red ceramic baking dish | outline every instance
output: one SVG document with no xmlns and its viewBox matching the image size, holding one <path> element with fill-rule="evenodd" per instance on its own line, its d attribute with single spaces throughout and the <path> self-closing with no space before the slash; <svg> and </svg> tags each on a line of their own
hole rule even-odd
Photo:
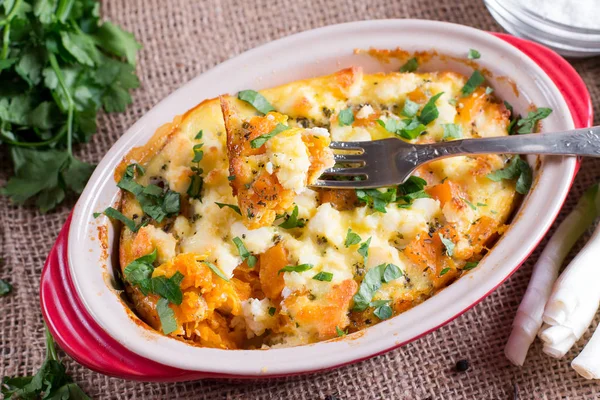
<svg viewBox="0 0 600 400">
<path fill-rule="evenodd" d="M 473 47 L 481 52 L 480 65 L 492 73 L 490 81 L 499 97 L 509 101 L 519 113 L 524 113 L 531 104 L 551 107 L 554 111 L 544 123 L 544 131 L 559 130 L 591 126 L 592 110 L 589 94 L 581 78 L 565 60 L 545 47 L 504 34 L 493 34 L 462 26 L 440 22 L 411 20 L 387 20 L 351 23 L 322 28 L 281 39 L 245 53 L 192 80 L 160 103 L 128 130 L 102 160 L 61 232 L 45 264 L 41 284 L 41 304 L 44 318 L 60 346 L 78 362 L 98 372 L 122 378 L 149 381 L 179 381 L 210 377 L 251 378 L 281 376 L 319 371 L 355 362 L 388 351 L 420 337 L 464 313 L 493 291 L 523 263 L 550 227 L 565 200 L 578 167 L 578 160 L 568 157 L 542 157 L 536 169 L 533 189 L 524 200 L 509 229 L 476 269 L 427 301 L 396 317 L 345 338 L 298 347 L 261 350 L 226 350 L 195 347 L 149 330 L 125 306 L 112 286 L 113 272 L 117 269 L 118 233 L 105 217 L 94 219 L 92 214 L 114 203 L 119 194 L 113 178 L 113 170 L 130 148 L 144 144 L 159 126 L 205 99 L 227 92 L 232 93 L 248 87 L 260 89 L 304 78 L 326 74 L 348 66 L 359 65 L 369 72 L 393 70 L 399 66 L 392 63 L 382 64 L 373 58 L 353 52 L 355 48 L 402 49 L 410 52 L 430 50 L 450 57 L 436 57 L 422 66 L 423 70 L 454 70 L 468 75 L 472 67 L 458 61 Z"/>
</svg>

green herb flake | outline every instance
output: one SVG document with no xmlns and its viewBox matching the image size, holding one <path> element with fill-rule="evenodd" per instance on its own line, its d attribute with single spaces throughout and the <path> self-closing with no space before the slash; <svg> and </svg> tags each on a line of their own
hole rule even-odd
<svg viewBox="0 0 600 400">
<path fill-rule="evenodd" d="M 222 279 L 228 282 L 229 282 L 229 278 L 225 275 L 221 269 L 212 263 L 207 261 L 203 261 L 212 271 L 216 275 Z"/>
<path fill-rule="evenodd" d="M 370 236 L 366 241 L 362 243 L 357 251 L 363 258 L 363 263 L 366 267 L 368 258 L 369 251 L 369 247 L 372 239 Z"/>
<path fill-rule="evenodd" d="M 487 204 L 478 202 L 477 205 L 479 207 L 487 207 Z"/>
<path fill-rule="evenodd" d="M 340 126 L 349 126 L 353 124 L 355 119 L 354 114 L 351 108 L 350 107 L 348 108 L 340 111 L 338 115 L 338 122 Z"/>
<path fill-rule="evenodd" d="M 552 113 L 552 109 L 548 108 L 539 108 L 536 110 L 528 113 L 527 117 L 520 119 L 516 122 L 517 130 L 516 128 L 516 133 L 521 134 L 527 134 L 532 133 L 537 130 L 537 126 L 539 121 L 546 118 Z"/>
<path fill-rule="evenodd" d="M 199 130 L 199 131 L 194 138 L 194 139 L 198 140 L 202 139 L 203 135 L 203 130 Z"/>
<path fill-rule="evenodd" d="M 111 219 L 117 220 L 121 222 L 129 229 L 133 232 L 137 232 L 142 226 L 146 225 L 146 223 L 141 223 L 143 224 L 138 225 L 132 220 L 128 218 L 120 212 L 112 207 L 108 207 L 108 208 L 104 210 L 103 214 L 104 214 Z"/>
<path fill-rule="evenodd" d="M 298 265 L 289 265 L 282 268 L 278 271 L 278 275 L 279 274 L 283 272 L 298 272 L 298 273 L 310 270 L 315 266 L 311 264 L 300 264 Z"/>
<path fill-rule="evenodd" d="M 228 176 L 228 181 L 233 181 L 237 178 L 236 177 L 235 175 L 230 175 L 232 176 Z"/>
<path fill-rule="evenodd" d="M 476 210 L 477 208 L 474 204 L 465 198 L 461 198 L 472 210 Z"/>
<path fill-rule="evenodd" d="M 443 140 L 456 139 L 461 139 L 462 137 L 462 128 L 460 125 L 452 123 L 447 123 L 449 124 L 442 124 L 443 130 Z"/>
<path fill-rule="evenodd" d="M 393 313 L 391 308 L 388 304 L 384 304 L 375 308 L 374 313 L 374 315 L 380 319 L 380 320 L 384 320 L 389 319 L 392 315 Z"/>
<path fill-rule="evenodd" d="M 250 142 L 252 148 L 259 148 L 262 146 L 270 139 L 282 132 L 289 129 L 289 126 L 279 123 L 278 123 L 274 129 L 268 133 L 260 136 L 254 139 Z"/>
<path fill-rule="evenodd" d="M 342 337 L 347 335 L 347 331 L 343 330 L 337 326 L 336 327 L 336 333 L 338 337 Z"/>
<path fill-rule="evenodd" d="M 485 93 L 487 95 L 489 95 L 493 93 L 494 91 L 494 89 L 488 86 L 487 88 L 486 86 Z"/>
<path fill-rule="evenodd" d="M 223 207 L 227 207 L 231 209 L 241 216 L 242 215 L 241 212 L 240 208 L 236 205 L 224 203 L 215 202 L 215 203 L 221 210 Z"/>
<path fill-rule="evenodd" d="M 0 297 L 8 295 L 12 290 L 12 285 L 8 282 L 2 279 L 0 279 Z"/>
<path fill-rule="evenodd" d="M 526 194 L 529 190 L 532 183 L 533 177 L 531 168 L 528 163 L 518 156 L 514 156 L 505 168 L 493 172 L 487 175 L 488 179 L 493 181 L 508 180 L 517 180 L 516 185 L 516 191 L 521 194 Z"/>
<path fill-rule="evenodd" d="M 320 281 L 329 282 L 331 282 L 333 277 L 333 273 L 322 271 L 314 275 L 312 279 Z"/>
<path fill-rule="evenodd" d="M 414 72 L 418 69 L 419 65 L 417 59 L 414 57 L 406 61 L 406 63 L 400 67 L 399 72 L 404 72 L 402 73 L 410 72 Z"/>
<path fill-rule="evenodd" d="M 384 283 L 388 283 L 399 278 L 403 276 L 403 273 L 401 269 L 397 266 L 393 264 L 389 263 L 385 267 L 382 279 Z"/>
<path fill-rule="evenodd" d="M 446 238 L 440 233 L 439 232 L 439 236 L 445 248 L 445 251 L 448 256 L 452 257 L 454 252 L 455 245 L 451 240 Z"/>
<path fill-rule="evenodd" d="M 305 226 L 305 221 L 302 219 L 298 219 L 298 214 L 299 210 L 297 205 L 295 205 L 291 215 L 286 215 L 285 220 L 284 222 L 279 225 L 279 227 L 286 229 L 300 228 Z"/>
<path fill-rule="evenodd" d="M 375 294 L 381 287 L 384 282 L 384 274 L 386 269 L 389 264 L 384 263 L 369 269 L 365 275 L 361 283 L 358 292 L 353 297 L 354 305 L 352 310 L 357 311 L 363 311 L 369 307 Z"/>
<path fill-rule="evenodd" d="M 173 304 L 179 305 L 182 303 L 183 295 L 180 287 L 180 283 L 183 278 L 183 274 L 176 272 L 170 279 L 165 276 L 159 276 L 151 278 L 151 292 L 167 300 Z"/>
<path fill-rule="evenodd" d="M 440 277 L 444 275 L 450 271 L 450 268 L 445 268 L 441 270 L 439 274 Z"/>
<path fill-rule="evenodd" d="M 157 313 L 161 322 L 161 327 L 164 334 L 167 335 L 177 330 L 177 323 L 174 311 L 170 308 L 168 300 L 162 298 L 158 300 L 156 307 Z"/>
<path fill-rule="evenodd" d="M 202 143 L 198 144 L 193 146 L 193 150 L 194 156 L 192 160 L 193 163 L 199 163 L 203 158 L 203 152 L 201 149 L 203 145 Z"/>
<path fill-rule="evenodd" d="M 274 316 L 276 312 L 276 308 L 274 307 L 270 307 L 268 310 L 268 312 L 270 316 Z"/>
<path fill-rule="evenodd" d="M 275 111 L 275 109 L 268 101 L 264 96 L 257 92 L 253 90 L 243 90 L 238 93 L 238 99 L 245 101 L 251 105 L 257 110 L 263 114 L 266 114 L 272 111 Z"/>
<path fill-rule="evenodd" d="M 253 268 L 255 267 L 257 260 L 256 256 L 252 255 L 245 246 L 241 239 L 238 237 L 236 237 L 232 240 L 238 250 L 239 254 L 242 258 L 242 260 L 247 262 L 248 267 Z"/>
<path fill-rule="evenodd" d="M 410 176 L 406 181 L 398 186 L 398 199 L 404 201 L 404 204 L 399 204 L 399 207 L 406 208 L 410 206 L 413 202 L 415 200 L 419 198 L 430 198 L 429 194 L 426 193 L 424 189 L 427 184 L 425 180 L 419 177 L 415 176 Z"/>
<path fill-rule="evenodd" d="M 372 206 L 374 210 L 382 213 L 386 213 L 386 206 L 391 203 L 395 202 L 397 199 L 397 188 L 389 188 L 384 192 L 377 189 L 356 189 L 356 195 L 360 201 Z"/>
<path fill-rule="evenodd" d="M 445 92 L 440 92 L 430 98 L 420 113 L 419 120 L 423 125 L 427 125 L 431 122 L 438 118 L 439 112 L 435 103 Z"/>
<path fill-rule="evenodd" d="M 407 98 L 406 98 L 404 106 L 402 111 L 401 112 L 402 115 L 409 118 L 414 117 L 417 113 L 420 107 L 418 103 L 414 102 Z"/>
<path fill-rule="evenodd" d="M 345 247 L 347 248 L 350 246 L 358 244 L 362 240 L 360 236 L 359 235 L 355 233 L 349 228 L 347 232 L 346 238 L 345 241 Z"/>
<path fill-rule="evenodd" d="M 155 248 L 152 253 L 140 257 L 129 263 L 124 270 L 124 278 L 133 285 L 140 286 L 145 295 L 150 287 L 149 280 L 151 279 L 154 269 L 153 264 L 157 258 L 157 251 Z"/>
<path fill-rule="evenodd" d="M 467 262 L 463 268 L 461 269 L 464 271 L 472 270 L 473 269 L 478 266 L 479 262 Z"/>
<path fill-rule="evenodd" d="M 484 83 L 485 79 L 483 75 L 477 70 L 475 70 L 465 84 L 461 90 L 463 97 L 472 94 L 480 85 Z"/>
<path fill-rule="evenodd" d="M 468 59 L 473 59 L 471 60 L 478 59 L 482 56 L 481 55 L 479 51 L 474 49 L 470 49 L 468 53 Z"/>
</svg>

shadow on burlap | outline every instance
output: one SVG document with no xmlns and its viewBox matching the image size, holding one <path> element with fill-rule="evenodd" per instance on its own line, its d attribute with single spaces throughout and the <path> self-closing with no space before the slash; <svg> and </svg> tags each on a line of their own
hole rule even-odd
<svg viewBox="0 0 600 400">
<path fill-rule="evenodd" d="M 497 290 L 473 309 L 441 329 L 399 349 L 363 362 L 328 372 L 300 377 L 243 383 L 211 380 L 174 384 L 151 384 L 127 382 L 97 374 L 66 358 L 67 369 L 92 398 L 139 399 L 196 398 L 217 399 L 322 399 L 331 394 L 341 399 L 511 399 L 516 387 L 522 399 L 600 399 L 600 386 L 577 376 L 568 363 L 580 351 L 583 341 L 562 360 L 553 360 L 543 355 L 539 343 L 533 347 L 523 369 L 511 366 L 502 354 L 515 311 L 523 295 L 537 252 L 524 266 Z M 98 133 L 90 144 L 77 149 L 85 160 L 97 162 L 122 133 L 156 103 L 185 82 L 215 65 L 253 47 L 290 34 L 326 25 L 357 20 L 391 18 L 418 18 L 450 21 L 489 30 L 502 30 L 489 15 L 481 0 L 430 0 L 376 0 L 357 2 L 346 0 L 338 3 L 322 0 L 240 2 L 225 0 L 198 2 L 180 0 L 174 1 L 110 0 L 103 3 L 104 15 L 134 33 L 144 46 L 140 54 L 138 70 L 143 86 L 135 92 L 135 104 L 122 114 L 101 116 Z M 15 289 L 11 295 L 0 299 L 0 375 L 26 374 L 38 368 L 44 356 L 43 326 L 38 300 L 39 278 L 44 260 L 74 201 L 47 215 L 39 215 L 34 209 L 11 207 L 3 198 L 0 207 L 0 252 L 5 264 L 0 266 L 0 277 L 11 281 Z M 600 61 L 596 59 L 572 62 L 588 85 L 594 101 L 596 114 L 600 116 Z M 600 161 L 586 160 L 577 178 L 565 209 L 567 213 L 585 188 L 600 178 Z M 5 183 L 9 167 L 6 152 L 0 152 L 0 185 Z M 459 374 L 452 371 L 455 361 L 467 358 L 472 366 L 467 373 Z"/>
</svg>

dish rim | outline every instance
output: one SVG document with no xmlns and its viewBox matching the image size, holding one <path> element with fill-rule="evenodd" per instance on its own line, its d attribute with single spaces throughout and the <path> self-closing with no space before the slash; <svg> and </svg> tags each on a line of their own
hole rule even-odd
<svg viewBox="0 0 600 400">
<path fill-rule="evenodd" d="M 480 41 L 490 46 L 504 50 L 495 57 L 502 60 L 510 56 L 533 73 L 540 91 L 555 103 L 555 114 L 544 127 L 560 125 L 565 129 L 574 127 L 571 115 L 562 95 L 547 74 L 527 56 L 511 45 L 488 33 L 459 25 L 441 22 L 416 20 L 381 20 L 356 22 L 330 26 L 300 33 L 261 46 L 240 55 L 198 76 L 160 102 L 130 128 L 113 146 L 100 163 L 75 208 L 69 236 L 69 266 L 77 292 L 90 315 L 114 338 L 133 352 L 163 364 L 184 369 L 238 375 L 290 374 L 330 368 L 356 361 L 387 351 L 418 338 L 455 318 L 469 309 L 485 297 L 513 273 L 535 247 L 554 219 L 568 192 L 576 167 L 576 159 L 571 157 L 547 158 L 543 160 L 538 181 L 509 230 L 495 247 L 495 252 L 499 253 L 497 246 L 510 247 L 505 239 L 515 237 L 511 241 L 519 244 L 517 232 L 511 235 L 514 226 L 524 225 L 523 218 L 535 219 L 538 223 L 537 230 L 521 239 L 525 245 L 503 256 L 512 267 L 501 267 L 485 259 L 480 267 L 422 304 L 396 317 L 341 340 L 328 341 L 299 347 L 265 350 L 223 350 L 194 347 L 149 331 L 138 332 L 137 339 L 125 335 L 114 319 L 107 318 L 102 299 L 107 294 L 114 295 L 111 291 L 99 294 L 89 290 L 91 285 L 86 285 L 87 274 L 83 265 L 89 264 L 89 253 L 85 248 L 90 224 L 96 226 L 103 219 L 92 221 L 91 213 L 109 206 L 98 199 L 101 187 L 113 184 L 116 193 L 116 186 L 112 180 L 114 167 L 131 147 L 145 143 L 155 130 L 150 126 L 157 121 L 156 114 L 162 115 L 161 122 L 169 122 L 175 114 L 163 116 L 172 112 L 181 113 L 188 109 L 173 103 L 192 88 L 225 70 L 265 52 L 273 51 L 299 41 L 309 41 L 327 35 L 335 36 L 343 33 L 368 34 L 387 29 L 435 32 L 441 30 L 459 37 L 466 36 L 472 42 Z M 441 310 L 434 306 L 452 298 L 450 292 L 461 292 L 456 286 L 463 281 L 485 281 L 486 286 L 469 289 L 459 303 Z M 393 329 L 410 320 L 420 321 L 422 326 L 408 336 Z M 205 353 L 206 360 L 172 359 L 171 352 Z M 541 205 L 548 201 L 551 207 L 536 216 L 522 215 L 537 204 Z M 225 359 L 232 363 L 215 365 L 215 360 Z M 275 362 L 277 358 L 288 360 L 288 365 Z M 557 187 L 552 189 L 549 184 L 559 178 Z M 548 186 L 544 195 L 540 188 L 544 183 Z M 333 46 L 332 40 L 327 40 L 326 46 Z M 164 354 L 159 354 L 156 349 L 162 349 Z M 422 44 L 418 48 L 422 50 L 427 46 Z M 264 84 L 260 87 L 268 87 L 274 84 Z M 131 325 L 141 329 L 131 320 Z M 378 48 L 389 47 L 373 44 Z M 416 311 L 422 311 L 416 319 Z M 263 357 L 267 353 L 276 355 Z M 459 288 L 470 286 L 466 283 Z"/>
</svg>

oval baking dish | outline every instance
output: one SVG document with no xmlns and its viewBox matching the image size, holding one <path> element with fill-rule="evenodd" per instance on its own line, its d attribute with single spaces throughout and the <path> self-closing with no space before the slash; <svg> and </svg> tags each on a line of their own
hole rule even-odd
<svg viewBox="0 0 600 400">
<path fill-rule="evenodd" d="M 574 128 L 574 122 L 565 99 L 547 74 L 526 55 L 501 39 L 475 29 L 440 22 L 405 20 L 389 20 L 346 24 L 317 29 L 273 42 L 243 54 L 194 79 L 161 102 L 130 128 L 101 161 L 74 210 L 68 235 L 67 267 L 75 292 L 84 309 L 109 337 L 139 357 L 167 366 L 214 376 L 276 376 L 314 371 L 341 365 L 375 355 L 415 339 L 449 321 L 470 308 L 505 280 L 528 256 L 553 222 L 568 192 L 577 167 L 577 159 L 557 157 L 540 159 L 535 168 L 533 188 L 523 202 L 508 230 L 475 270 L 425 302 L 398 316 L 344 338 L 304 346 L 260 351 L 199 348 L 169 338 L 141 326 L 124 307 L 111 285 L 113 271 L 118 269 L 116 232 L 110 224 L 104 232 L 105 219 L 95 220 L 91 214 L 114 204 L 118 191 L 113 175 L 116 166 L 131 148 L 145 144 L 159 126 L 205 99 L 248 88 L 261 89 L 305 78 L 328 74 L 345 67 L 360 66 L 367 72 L 390 71 L 399 68 L 394 62 L 382 63 L 364 54 L 355 54 L 354 48 L 402 49 L 409 52 L 433 50 L 444 56 L 434 57 L 422 66 L 423 71 L 452 70 L 468 75 L 473 69 L 461 61 L 471 47 L 483 54 L 477 64 L 491 72 L 490 81 L 499 97 L 510 102 L 522 115 L 531 104 L 551 107 L 554 111 L 544 122 L 543 131 L 555 131 Z M 588 98 L 584 85 L 578 83 L 580 107 L 577 126 L 591 123 Z M 557 73 L 574 75 L 573 70 L 556 67 L 563 60 L 548 52 Z M 50 321 L 47 300 L 43 301 L 45 317 Z M 60 335 L 53 323 L 48 321 L 53 333 Z M 294 54 L 304 54 L 300 60 Z"/>
</svg>

